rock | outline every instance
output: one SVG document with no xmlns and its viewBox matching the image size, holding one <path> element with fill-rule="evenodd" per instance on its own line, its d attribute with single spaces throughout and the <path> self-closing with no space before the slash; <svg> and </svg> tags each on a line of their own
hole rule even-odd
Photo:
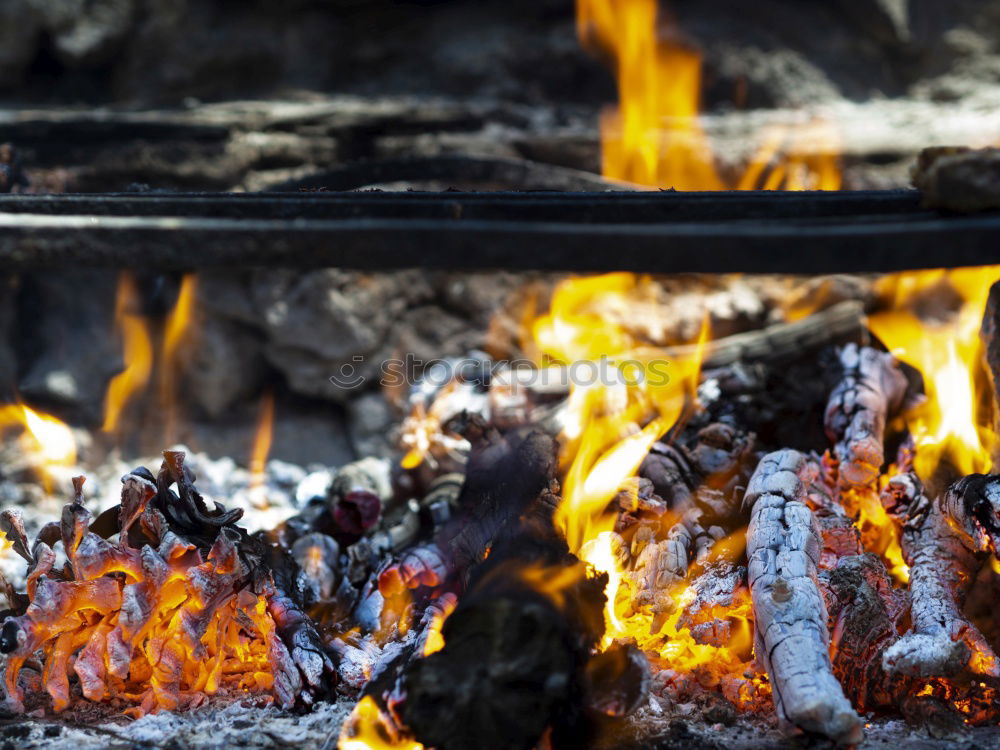
<svg viewBox="0 0 1000 750">
<path fill-rule="evenodd" d="M 1000 148 L 973 149 L 958 147 L 928 148 L 921 152 L 913 173 L 913 183 L 923 194 L 923 204 L 928 207 L 964 213 L 971 213 L 1000 208 Z"/>
<path fill-rule="evenodd" d="M 397 452 L 391 430 L 398 425 L 398 417 L 382 392 L 368 392 L 349 401 L 347 406 L 348 428 L 351 442 L 357 454 L 361 456 L 391 457 Z"/>
<path fill-rule="evenodd" d="M 17 371 L 17 360 L 14 346 L 16 331 L 16 313 L 15 302 L 18 283 L 16 277 L 0 276 L 0 399 L 7 402 L 15 390 Z"/>
<path fill-rule="evenodd" d="M 13 88 L 20 83 L 24 72 L 30 64 L 35 55 L 39 37 L 40 21 L 31 6 L 31 0 L 5 0 L 0 6 L 0 89 Z"/>
<path fill-rule="evenodd" d="M 247 399 L 259 392 L 268 370 L 259 334 L 247 326 L 222 318 L 200 313 L 192 344 L 181 351 L 181 366 L 187 386 L 186 392 L 209 417 L 218 417 L 234 405 Z"/>
<path fill-rule="evenodd" d="M 19 297 L 23 319 L 32 321 L 32 325 L 20 325 L 18 347 L 24 360 L 19 366 L 22 374 L 19 384 L 20 393 L 30 399 L 73 407 L 87 420 L 96 421 L 100 417 L 108 381 L 122 368 L 120 339 L 115 333 L 114 311 L 118 273 L 106 270 L 74 270 L 57 273 L 49 273 L 25 276 Z"/>
<path fill-rule="evenodd" d="M 134 0 L 28 0 L 44 27 L 51 36 L 55 53 L 60 60 L 70 66 L 91 65 L 106 61 L 118 50 L 132 28 L 136 9 Z"/>
</svg>

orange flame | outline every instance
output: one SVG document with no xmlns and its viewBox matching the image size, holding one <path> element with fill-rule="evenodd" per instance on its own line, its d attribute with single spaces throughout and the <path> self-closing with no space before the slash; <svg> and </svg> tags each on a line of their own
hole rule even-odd
<svg viewBox="0 0 1000 750">
<path fill-rule="evenodd" d="M 54 481 L 59 478 L 57 468 L 74 466 L 77 459 L 76 441 L 70 427 L 55 417 L 35 410 L 20 402 L 0 406 L 0 430 L 10 426 L 20 426 L 23 430 L 21 437 L 22 449 L 38 462 L 38 470 L 46 492 L 51 492 Z"/>
<path fill-rule="evenodd" d="M 123 336 L 123 357 L 126 368 L 110 381 L 106 395 L 102 431 L 113 432 L 118 429 L 121 416 L 125 406 L 137 391 L 141 390 L 148 381 L 152 370 L 153 352 L 148 323 L 139 312 L 141 303 L 134 275 L 124 271 L 120 276 L 115 309 L 116 324 Z"/>
<path fill-rule="evenodd" d="M 189 334 L 193 316 L 196 294 L 196 275 L 187 273 L 181 281 L 177 299 L 168 317 L 163 336 L 159 389 L 161 403 L 166 411 L 165 424 L 165 442 L 169 443 L 173 441 L 176 428 L 177 410 L 176 385 L 179 348 Z"/>
<path fill-rule="evenodd" d="M 266 463 L 271 447 L 273 435 L 274 413 L 274 393 L 268 390 L 261 399 L 258 419 L 249 461 L 250 480 L 249 487 L 251 491 L 258 491 L 262 488 L 266 473 Z"/>
<path fill-rule="evenodd" d="M 602 173 L 607 177 L 649 186 L 684 190 L 763 189 L 773 190 L 840 189 L 841 178 L 837 162 L 838 140 L 832 128 L 823 122 L 811 123 L 791 134 L 783 127 L 765 132 L 762 144 L 739 180 L 727 181 L 717 172 L 710 142 L 698 120 L 701 79 L 701 58 L 697 52 L 662 36 L 658 0 L 577 0 L 577 32 L 584 46 L 609 56 L 618 82 L 619 108 L 605 111 L 601 117 Z"/>
<path fill-rule="evenodd" d="M 423 750 L 424 746 L 420 743 L 402 736 L 393 726 L 391 721 L 382 714 L 373 696 L 365 696 L 357 704 L 343 726 L 338 742 L 338 750 Z"/>
<path fill-rule="evenodd" d="M 719 646 L 698 643 L 683 621 L 685 606 L 692 602 L 695 590 L 683 582 L 670 595 L 674 605 L 669 612 L 634 611 L 630 588 L 636 584 L 618 554 L 622 539 L 612 531 L 617 513 L 608 506 L 619 491 L 631 481 L 653 444 L 679 423 L 693 399 L 708 335 L 707 319 L 694 346 L 674 347 L 669 358 L 665 350 L 649 345 L 642 331 L 646 323 L 643 304 L 636 302 L 650 297 L 651 279 L 624 273 L 566 280 L 554 290 L 549 311 L 534 320 L 524 350 L 539 352 L 541 367 L 557 362 L 570 369 L 570 391 L 562 421 L 563 498 L 555 518 L 572 551 L 596 570 L 607 574 L 604 649 L 619 639 L 634 639 L 661 667 L 680 671 L 709 670 L 716 684 L 725 682 L 724 692 L 740 705 L 748 705 L 768 690 L 760 676 L 747 677 L 751 651 L 751 618 L 749 594 L 745 591 L 728 607 L 703 615 L 730 628 L 728 642 Z M 742 542 L 742 534 L 718 543 L 718 559 L 733 557 Z"/>
</svg>

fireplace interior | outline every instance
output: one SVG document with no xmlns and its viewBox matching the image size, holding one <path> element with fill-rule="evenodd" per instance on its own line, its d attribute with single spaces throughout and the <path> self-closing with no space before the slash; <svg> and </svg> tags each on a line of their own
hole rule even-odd
<svg viewBox="0 0 1000 750">
<path fill-rule="evenodd" d="M 18 0 L 0 7 L 0 290 L 0 739 L 6 747 L 309 747 L 346 750 L 508 748 L 1000 747 L 1000 104 L 1000 2 L 885 0 L 761 3 L 607 0 L 231 3 Z"/>
</svg>

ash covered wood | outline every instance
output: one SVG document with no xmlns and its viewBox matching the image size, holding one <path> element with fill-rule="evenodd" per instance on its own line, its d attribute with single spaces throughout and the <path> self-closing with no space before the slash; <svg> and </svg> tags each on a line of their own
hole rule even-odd
<svg viewBox="0 0 1000 750">
<path fill-rule="evenodd" d="M 830 395 L 824 420 L 828 436 L 834 443 L 834 453 L 839 463 L 839 477 L 848 486 L 868 486 L 878 477 L 885 459 L 883 443 L 886 421 L 903 407 L 908 383 L 895 358 L 890 354 L 866 347 L 849 344 L 839 351 L 839 360 L 843 370 L 841 379 Z"/>
<path fill-rule="evenodd" d="M 1000 661 L 983 635 L 965 616 L 962 610 L 967 592 L 984 560 L 996 555 L 1000 538 L 1000 475 L 973 474 L 958 481 L 935 501 L 926 496 L 918 479 L 913 474 L 894 479 L 899 497 L 905 497 L 906 519 L 902 539 L 902 551 L 910 570 L 910 590 L 912 601 L 912 629 L 886 651 L 883 660 L 886 669 L 894 673 L 918 677 L 953 676 L 967 670 L 974 674 L 1000 678 Z"/>
<path fill-rule="evenodd" d="M 776 708 L 781 719 L 803 730 L 828 737 L 841 744 L 853 744 L 862 738 L 862 724 L 833 673 L 830 659 L 826 609 L 817 584 L 817 572 L 821 543 L 816 521 L 805 503 L 805 484 L 819 469 L 799 452 L 786 450 L 769 454 L 762 459 L 747 488 L 744 503 L 752 513 L 747 535 L 748 574 L 756 625 L 756 652 L 763 661 L 771 678 Z"/>
</svg>

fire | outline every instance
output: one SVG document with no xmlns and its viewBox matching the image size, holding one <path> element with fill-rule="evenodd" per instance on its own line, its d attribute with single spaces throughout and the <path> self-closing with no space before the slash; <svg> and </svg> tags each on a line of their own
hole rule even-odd
<svg viewBox="0 0 1000 750">
<path fill-rule="evenodd" d="M 651 447 L 683 419 L 697 384 L 708 327 L 704 324 L 696 346 L 676 350 L 690 353 L 667 360 L 663 350 L 651 346 L 621 322 L 630 318 L 623 314 L 651 281 L 625 273 L 568 280 L 555 289 L 549 311 L 533 322 L 530 346 L 542 354 L 542 367 L 554 360 L 570 368 L 571 390 L 563 423 L 563 500 L 557 511 L 557 524 L 565 534 L 571 550 L 596 569 L 607 574 L 604 649 L 619 639 L 633 639 L 663 668 L 685 673 L 709 672 L 739 704 L 751 700 L 755 687 L 742 675 L 748 670 L 751 650 L 750 601 L 746 591 L 731 607 L 711 615 L 729 624 L 732 634 L 725 646 L 699 644 L 682 621 L 695 591 L 683 584 L 671 594 L 673 609 L 667 613 L 631 609 L 628 577 L 615 547 L 622 539 L 612 532 L 615 516 L 608 504 L 635 474 Z M 722 540 L 718 556 L 727 557 L 735 540 Z"/>
<path fill-rule="evenodd" d="M 252 492 L 259 493 L 263 487 L 266 471 L 266 463 L 271 447 L 273 435 L 274 413 L 274 397 L 273 392 L 267 391 L 262 398 L 249 461 L 250 481 L 249 487 Z"/>
<path fill-rule="evenodd" d="M 22 712 L 24 691 L 18 680 L 22 668 L 40 649 L 44 663 L 42 682 L 58 713 L 70 705 L 69 673 L 76 673 L 85 699 L 96 702 L 120 698 L 132 705 L 131 715 L 195 705 L 205 697 L 223 691 L 236 694 L 272 692 L 279 703 L 288 708 L 298 696 L 288 694 L 290 656 L 277 631 L 293 615 L 288 602 L 269 579 L 252 587 L 249 575 L 233 541 L 233 529 L 222 529 L 206 553 L 171 530 L 153 500 L 158 491 L 151 481 L 136 473 L 124 476 L 119 540 L 110 542 L 89 531 L 92 516 L 83 503 L 83 477 L 74 478 L 76 497 L 64 510 L 57 534 L 69 559 L 64 571 L 50 575 L 57 557 L 51 546 L 55 538 L 40 539 L 33 547 L 27 589 L 30 605 L 20 614 L 5 619 L 0 646 L 7 655 L 4 679 L 9 706 Z M 171 470 L 181 476 L 183 454 L 165 454 Z M 147 544 L 133 547 L 129 531 L 140 531 Z M 12 525 L 25 551 L 28 544 L 18 521 Z"/>
<path fill-rule="evenodd" d="M 115 432 L 118 428 L 123 409 L 136 392 L 142 389 L 148 382 L 153 366 L 153 350 L 148 321 L 140 314 L 141 302 L 136 281 L 132 274 L 124 271 L 120 276 L 115 309 L 115 319 L 123 340 L 124 370 L 113 378 L 109 384 L 105 400 L 104 420 L 102 430 L 106 432 Z"/>
<path fill-rule="evenodd" d="M 19 426 L 23 431 L 21 435 L 22 447 L 25 452 L 37 460 L 40 477 L 47 492 L 51 490 L 53 481 L 59 478 L 58 469 L 75 465 L 77 459 L 76 440 L 70 427 L 56 417 L 37 411 L 20 402 L 0 406 L 0 431 L 9 426 Z"/>
<path fill-rule="evenodd" d="M 686 190 L 762 189 L 775 190 L 839 190 L 841 181 L 837 160 L 838 138 L 832 127 L 820 121 L 809 122 L 792 133 L 786 128 L 774 128 L 765 132 L 759 148 L 740 178 L 727 181 L 716 168 L 709 139 L 698 120 L 702 70 L 700 54 L 663 34 L 658 0 L 577 0 L 577 32 L 584 46 L 609 57 L 618 83 L 619 108 L 606 111 L 601 117 L 602 171 L 605 176 L 648 186 Z"/>
<path fill-rule="evenodd" d="M 569 368 L 571 387 L 562 433 L 565 442 L 561 459 L 565 468 L 562 503 L 557 512 L 557 525 L 563 530 L 572 551 L 579 551 L 585 542 L 612 528 L 615 518 L 605 510 L 624 480 L 632 476 L 650 449 L 678 420 L 695 391 L 708 328 L 704 325 L 697 344 L 688 355 L 668 360 L 661 350 L 645 343 L 623 325 L 608 320 L 650 281 L 630 274 L 622 273 L 564 281 L 554 292 L 549 312 L 535 320 L 532 329 L 533 344 L 546 360 L 538 364 L 545 366 L 554 360 Z"/>
<path fill-rule="evenodd" d="M 906 415 L 906 424 L 915 442 L 914 470 L 927 483 L 942 469 L 950 478 L 989 471 L 994 440 L 989 411 L 981 406 L 990 403 L 989 379 L 983 371 L 979 331 L 990 286 L 1000 277 L 1000 266 L 977 268 L 913 272 L 888 276 L 879 283 L 878 292 L 890 306 L 889 311 L 870 316 L 869 327 L 900 360 L 922 372 L 927 399 Z M 928 305 L 931 299 L 957 299 L 957 309 L 919 312 Z"/>
<path fill-rule="evenodd" d="M 165 425 L 165 442 L 169 443 L 173 441 L 176 428 L 177 409 L 176 386 L 179 348 L 190 333 L 196 295 L 196 275 L 187 273 L 182 279 L 176 302 L 167 319 L 163 334 L 159 389 L 161 402 L 166 410 Z"/>
<path fill-rule="evenodd" d="M 361 699 L 344 725 L 338 743 L 338 750 L 423 750 L 424 746 L 420 743 L 401 736 L 388 719 L 383 716 L 375 699 L 371 696 L 366 696 Z"/>
</svg>

